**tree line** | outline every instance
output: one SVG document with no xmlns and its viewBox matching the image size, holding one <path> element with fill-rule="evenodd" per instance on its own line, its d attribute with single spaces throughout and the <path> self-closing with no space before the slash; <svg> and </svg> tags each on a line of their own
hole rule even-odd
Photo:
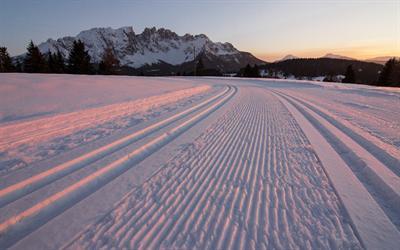
<svg viewBox="0 0 400 250">
<path fill-rule="evenodd" d="M 257 66 L 248 65 L 240 70 L 237 76 L 242 77 L 260 77 L 260 68 L 268 72 L 267 77 L 276 78 L 283 76 L 287 77 L 292 75 L 300 79 L 304 77 L 310 79 L 316 76 L 326 75 L 324 81 L 329 82 L 357 83 L 366 84 L 372 84 L 378 86 L 389 86 L 400 87 L 400 60 L 395 58 L 388 60 L 384 66 L 365 62 L 334 59 L 322 58 L 317 59 L 297 59 Z M 337 75 L 344 75 L 343 79 L 338 78 Z"/>
<path fill-rule="evenodd" d="M 120 66 L 119 60 L 116 57 L 112 48 L 111 47 L 107 47 L 104 52 L 101 60 L 98 65 L 91 63 L 91 58 L 89 54 L 85 49 L 85 45 L 81 40 L 73 41 L 73 45 L 68 57 L 66 60 L 59 50 L 53 54 L 50 50 L 46 53 L 41 53 L 38 47 L 31 40 L 27 47 L 27 52 L 22 60 L 15 60 L 14 63 L 8 52 L 6 47 L 0 47 L 0 72 L 15 72 L 38 73 L 58 73 L 81 74 L 99 74 L 110 75 L 119 74 Z"/>
<path fill-rule="evenodd" d="M 261 77 L 260 72 L 259 66 L 256 64 L 253 66 L 252 66 L 249 64 L 247 64 L 246 67 L 242 68 L 239 73 L 238 76 L 242 77 L 253 78 Z"/>
<path fill-rule="evenodd" d="M 387 86 L 400 87 L 400 60 L 395 59 L 397 58 L 392 58 L 386 62 L 383 68 L 379 73 L 379 74 L 378 78 L 374 85 L 381 86 Z M 355 72 L 352 65 L 349 65 L 346 69 L 345 74 L 345 78 L 341 81 L 344 83 L 357 83 L 356 73 Z"/>
<path fill-rule="evenodd" d="M 361 83 L 374 84 L 380 86 L 395 86 L 400 87 L 400 60 L 395 58 L 390 59 L 383 67 L 379 65 L 357 61 L 339 60 L 321 58 L 319 59 L 295 59 L 276 63 L 272 63 L 262 66 L 248 64 L 238 72 L 237 76 L 246 77 L 260 77 L 260 69 L 262 68 L 270 72 L 281 72 L 285 75 L 292 74 L 297 77 L 301 76 L 326 75 L 325 81 L 336 81 L 336 75 L 347 65 L 344 71 L 345 78 L 341 82 L 348 83 Z M 104 51 L 101 60 L 98 64 L 91 63 L 91 58 L 89 54 L 85 49 L 85 45 L 81 40 L 73 41 L 73 46 L 66 59 L 58 49 L 54 54 L 50 51 L 43 54 L 35 44 L 31 40 L 27 47 L 27 52 L 21 60 L 12 60 L 8 52 L 6 47 L 0 47 L 0 72 L 53 73 L 88 74 L 97 74 L 114 75 L 123 73 L 119 61 L 115 55 L 112 47 L 107 47 Z M 218 70 L 205 68 L 201 56 L 195 65 L 194 72 L 188 75 L 222 75 Z M 354 70 L 353 63 L 357 69 L 365 68 L 363 70 Z M 375 74 L 380 69 L 377 79 Z"/>
</svg>

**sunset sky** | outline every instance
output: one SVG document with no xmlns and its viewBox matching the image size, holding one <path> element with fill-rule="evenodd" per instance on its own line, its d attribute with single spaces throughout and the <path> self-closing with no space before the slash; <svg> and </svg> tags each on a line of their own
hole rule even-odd
<svg viewBox="0 0 400 250">
<path fill-rule="evenodd" d="M 71 1 L 33 0 L 28 1 L 16 0 L 0 0 L 0 46 L 7 46 L 12 56 L 23 53 L 30 38 L 37 44 L 49 38 L 57 38 L 69 35 L 75 35 L 83 30 L 95 27 L 112 27 L 133 26 L 136 33 L 140 33 L 146 27 L 168 28 L 182 35 L 186 33 L 198 34 L 203 33 L 210 37 L 213 41 L 230 42 L 240 50 L 248 51 L 262 59 L 270 61 L 280 58 L 288 54 L 304 57 L 318 57 L 328 53 L 333 53 L 363 59 L 379 56 L 400 56 L 400 0 L 309 0 L 233 1 L 181 1 L 177 0 L 153 1 L 107 1 L 103 0 Z"/>
</svg>

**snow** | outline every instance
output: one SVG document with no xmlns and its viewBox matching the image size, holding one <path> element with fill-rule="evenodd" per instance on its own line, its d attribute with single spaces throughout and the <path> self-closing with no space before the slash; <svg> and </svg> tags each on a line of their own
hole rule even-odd
<svg viewBox="0 0 400 250">
<path fill-rule="evenodd" d="M 74 75 L 52 75 L 30 74 L 11 74 L 0 74 L 0 123 L 52 114 L 76 111 L 82 109 L 107 105 L 127 101 L 135 100 L 146 97 L 193 86 L 191 82 L 169 80 L 168 78 L 155 78 L 151 80 L 146 79 L 146 85 L 141 84 L 141 77 L 136 78 L 121 76 L 96 76 Z"/>
<path fill-rule="evenodd" d="M 314 81 L 318 81 L 322 82 L 326 77 L 327 76 L 320 76 L 316 77 L 313 77 L 312 80 Z"/>
<path fill-rule="evenodd" d="M 202 77 L 156 78 L 10 74 L 2 74 L 1 78 L 2 114 L 12 114 L 25 119 L 4 120 L 0 125 L 0 136 L 2 167 L 0 174 L 0 244 L 3 248 L 20 249 L 78 249 L 119 248 L 142 249 L 293 249 L 299 248 L 350 249 L 395 249 L 400 242 L 400 115 L 397 109 L 400 99 L 400 92 L 395 89 L 347 84 L 306 81 Z M 52 113 L 40 113 L 53 106 Z M 70 99 L 58 102 L 64 94 Z"/>
</svg>

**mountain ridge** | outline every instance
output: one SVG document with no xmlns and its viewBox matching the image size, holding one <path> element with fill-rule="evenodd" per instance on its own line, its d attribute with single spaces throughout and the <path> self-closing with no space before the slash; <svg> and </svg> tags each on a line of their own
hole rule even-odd
<svg viewBox="0 0 400 250">
<path fill-rule="evenodd" d="M 137 69 L 146 66 L 152 66 L 156 67 L 159 64 L 166 64 L 174 66 L 178 66 L 185 63 L 192 62 L 200 57 L 206 57 L 209 65 L 215 66 L 218 70 L 225 71 L 234 71 L 248 64 L 260 64 L 265 62 L 257 58 L 253 55 L 247 52 L 240 51 L 234 47 L 231 43 L 214 42 L 204 34 L 191 35 L 187 33 L 181 36 L 169 29 L 152 27 L 153 28 L 145 28 L 142 33 L 136 34 L 132 26 L 127 26 L 116 29 L 112 28 L 93 28 L 82 31 L 75 36 L 67 36 L 56 39 L 50 39 L 38 45 L 39 49 L 42 53 L 55 52 L 60 51 L 64 58 L 67 58 L 75 40 L 80 40 L 85 43 L 85 47 L 91 57 L 92 63 L 99 63 L 106 47 L 111 47 L 114 53 L 119 60 L 122 66 L 135 68 Z M 218 63 L 213 63 L 212 59 L 218 58 Z"/>
<path fill-rule="evenodd" d="M 348 60 L 359 60 L 351 57 L 336 54 L 330 53 L 328 53 L 321 57 L 322 58 L 339 59 Z"/>
</svg>

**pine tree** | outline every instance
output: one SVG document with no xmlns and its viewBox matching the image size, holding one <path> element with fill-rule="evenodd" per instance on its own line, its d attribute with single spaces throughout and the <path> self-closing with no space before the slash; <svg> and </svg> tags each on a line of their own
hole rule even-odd
<svg viewBox="0 0 400 250">
<path fill-rule="evenodd" d="M 49 50 L 47 58 L 48 72 L 53 73 L 64 73 L 65 71 L 65 65 L 63 57 L 60 51 L 58 50 L 57 49 L 57 53 L 51 53 Z"/>
<path fill-rule="evenodd" d="M 196 75 L 200 76 L 203 75 L 204 71 L 204 65 L 201 57 L 200 57 L 196 65 Z"/>
<path fill-rule="evenodd" d="M 65 65 L 64 58 L 59 50 L 57 50 L 57 52 L 54 56 L 55 72 L 56 73 L 64 73 L 65 71 Z"/>
<path fill-rule="evenodd" d="M 253 77 L 255 78 L 260 77 L 259 69 L 258 65 L 255 64 L 253 67 L 249 64 L 247 64 L 246 67 L 241 69 L 241 75 L 244 77 Z"/>
<path fill-rule="evenodd" d="M 55 62 L 53 54 L 49 51 L 47 57 L 47 68 L 49 73 L 56 73 L 55 70 Z"/>
<path fill-rule="evenodd" d="M 393 59 L 388 60 L 384 66 L 379 76 L 378 83 L 379 85 L 384 86 L 400 86 L 400 60 L 396 60 L 396 58 L 391 58 Z"/>
<path fill-rule="evenodd" d="M 256 77 L 254 78 L 260 77 L 259 68 L 257 64 L 256 63 L 252 69 L 252 72 L 251 77 Z"/>
<path fill-rule="evenodd" d="M 39 49 L 33 42 L 31 40 L 27 48 L 27 53 L 24 60 L 24 71 L 30 73 L 37 73 L 44 72 L 45 70 L 46 63 L 44 58 Z"/>
<path fill-rule="evenodd" d="M 204 73 L 205 68 L 202 58 L 199 58 L 199 60 L 197 64 L 197 72 L 199 72 L 199 75 L 203 75 Z"/>
<path fill-rule="evenodd" d="M 18 72 L 23 72 L 23 65 L 21 61 L 20 60 L 16 60 L 15 65 L 15 71 Z"/>
<path fill-rule="evenodd" d="M 68 69 L 70 73 L 75 74 L 88 74 L 92 73 L 92 71 L 90 61 L 90 57 L 88 53 L 85 49 L 84 43 L 80 40 L 73 42 L 73 47 L 70 53 L 68 61 Z"/>
<path fill-rule="evenodd" d="M 342 81 L 344 83 L 354 83 L 356 82 L 355 73 L 352 67 L 352 65 L 349 65 L 346 70 L 345 77 Z"/>
<path fill-rule="evenodd" d="M 251 68 L 250 64 L 247 64 L 245 68 L 244 67 L 243 77 L 251 77 L 252 71 L 252 66 Z"/>
<path fill-rule="evenodd" d="M 99 74 L 109 75 L 116 74 L 117 74 L 120 66 L 119 60 L 116 57 L 111 47 L 107 47 L 104 52 L 102 58 L 101 62 L 99 64 Z"/>
<path fill-rule="evenodd" d="M 10 72 L 14 70 L 14 65 L 13 67 L 12 61 L 7 51 L 7 48 L 5 47 L 0 47 L 0 72 Z"/>
</svg>

